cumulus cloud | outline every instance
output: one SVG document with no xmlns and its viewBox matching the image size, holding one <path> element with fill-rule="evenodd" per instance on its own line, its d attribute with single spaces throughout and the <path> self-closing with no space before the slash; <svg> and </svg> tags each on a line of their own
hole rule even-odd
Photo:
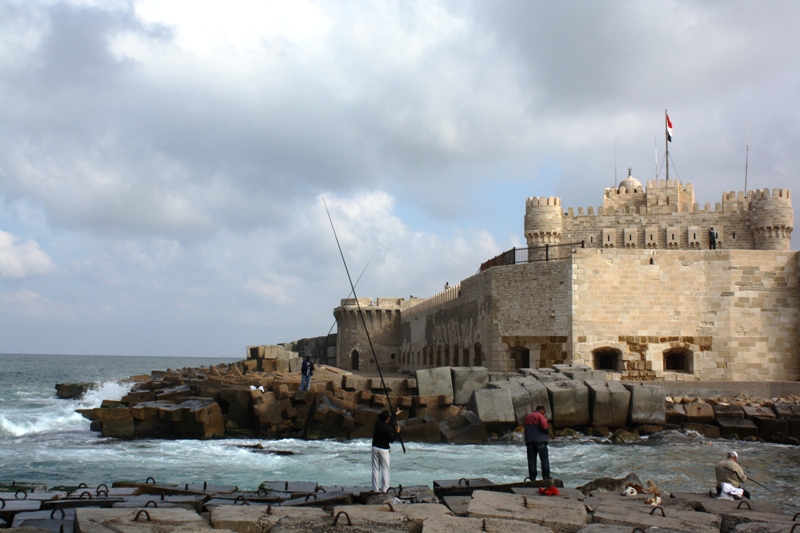
<svg viewBox="0 0 800 533">
<path fill-rule="evenodd" d="M 35 275 L 44 275 L 52 272 L 55 266 L 51 258 L 39 248 L 39 244 L 33 240 L 29 240 L 20 243 L 17 237 L 5 231 L 0 231 L 0 276 L 9 279 L 20 279 Z"/>
<path fill-rule="evenodd" d="M 565 207 L 598 206 L 604 189 L 623 177 L 628 166 L 642 183 L 656 175 L 656 151 L 663 178 L 663 112 L 668 107 L 675 126 L 670 175 L 694 184 L 698 203 L 717 202 L 723 190 L 742 190 L 749 115 L 749 188 L 792 187 L 798 166 L 800 70 L 793 51 L 800 49 L 800 6 L 793 3 L 670 1 L 657 5 L 647 2 L 410 1 L 382 3 L 236 0 L 217 5 L 180 0 L 160 1 L 33 0 L 0 3 L 0 200 L 3 262 L 0 279 L 13 285 L 4 294 L 25 294 L 32 310 L 69 305 L 80 318 L 71 330 L 41 332 L 32 326 L 16 336 L 18 347 L 74 345 L 95 352 L 88 338 L 111 350 L 116 342 L 134 353 L 237 353 L 240 346 L 326 333 L 332 309 L 350 291 L 322 203 L 325 197 L 354 278 L 369 261 L 358 294 L 372 296 L 427 296 L 474 273 L 481 262 L 524 241 L 522 226 L 526 196 L 560 196 Z M 48 243 L 46 255 L 35 241 L 22 242 L 20 234 Z"/>
</svg>

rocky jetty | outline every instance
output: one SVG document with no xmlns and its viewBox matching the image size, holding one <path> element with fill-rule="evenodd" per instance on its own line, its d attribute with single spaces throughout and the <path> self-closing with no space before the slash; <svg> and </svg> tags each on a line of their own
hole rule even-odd
<svg viewBox="0 0 800 533">
<path fill-rule="evenodd" d="M 666 428 L 696 431 L 708 437 L 760 440 L 790 444 L 800 444 L 800 397 L 792 395 L 769 399 L 745 396 L 705 398 L 667 395 L 667 383 L 610 381 L 607 374 L 582 365 L 556 365 L 552 368 L 521 369 L 517 372 L 494 373 L 482 367 L 441 367 L 419 370 L 410 375 L 386 377 L 383 383 L 377 376 L 366 376 L 318 364 L 309 391 L 299 391 L 301 358 L 280 346 L 262 346 L 244 361 L 214 366 L 153 372 L 149 375 L 130 377 L 135 386 L 120 401 L 104 401 L 100 408 L 79 410 L 103 436 L 122 438 L 217 438 L 225 436 L 277 438 L 346 439 L 370 438 L 379 412 L 393 406 L 403 409 L 398 417 L 404 440 L 433 443 L 481 443 L 520 427 L 526 415 L 538 405 L 544 405 L 555 436 L 569 437 L 584 434 L 608 439 L 612 443 L 628 442 Z"/>
<path fill-rule="evenodd" d="M 96 383 L 86 382 L 78 382 L 76 383 L 69 383 L 59 384 L 55 385 L 57 397 L 61 399 L 80 399 L 88 391 L 96 387 Z"/>
<path fill-rule="evenodd" d="M 720 396 L 711 398 L 689 397 L 667 397 L 665 419 L 667 423 L 700 433 L 710 438 L 725 438 L 741 440 L 765 441 L 774 443 L 800 445 L 800 396 L 792 395 L 776 398 L 760 398 L 742 394 L 734 396 Z"/>
<path fill-rule="evenodd" d="M 574 489 L 564 487 L 560 480 L 498 484 L 484 478 L 436 480 L 433 485 L 393 486 L 386 494 L 373 492 L 368 488 L 293 481 L 263 481 L 256 491 L 241 490 L 236 486 L 205 483 L 157 483 L 153 477 L 141 482 L 116 482 L 89 488 L 85 485 L 51 488 L 28 483 L 0 484 L 0 527 L 8 527 L 9 532 L 41 533 L 72 532 L 76 533 L 143 532 L 172 533 L 234 533 L 340 532 L 361 533 L 404 532 L 413 533 L 478 532 L 513 533 L 623 533 L 652 531 L 679 533 L 765 533 L 789 531 L 796 523 L 781 508 L 767 501 L 726 501 L 706 493 L 671 492 L 653 485 L 655 493 L 623 495 L 619 491 L 631 485 L 642 485 L 635 473 L 621 479 L 603 478 Z"/>
</svg>

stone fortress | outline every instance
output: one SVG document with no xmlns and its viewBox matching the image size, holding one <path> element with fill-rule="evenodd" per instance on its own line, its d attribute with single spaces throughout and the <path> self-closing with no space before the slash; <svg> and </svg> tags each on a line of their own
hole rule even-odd
<svg viewBox="0 0 800 533">
<path fill-rule="evenodd" d="M 800 380 L 800 253 L 789 250 L 794 217 L 789 189 L 726 192 L 715 206 L 696 204 L 692 185 L 672 180 L 648 180 L 646 188 L 630 174 L 618 187 L 604 189 L 603 206 L 563 210 L 559 197 L 528 197 L 523 227 L 528 248 L 511 250 L 484 264 L 480 272 L 430 298 L 358 298 L 382 370 L 409 371 L 446 366 L 483 366 L 495 373 L 565 364 L 586 365 L 619 380 L 757 381 Z M 355 300 L 349 298 L 333 311 L 338 323 L 336 367 L 366 371 L 376 368 Z M 710 229 L 716 236 L 716 249 L 710 249 Z"/>
</svg>

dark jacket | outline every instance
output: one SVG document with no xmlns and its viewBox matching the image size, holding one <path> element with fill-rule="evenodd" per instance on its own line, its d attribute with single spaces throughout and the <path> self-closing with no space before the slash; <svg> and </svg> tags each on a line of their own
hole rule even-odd
<svg viewBox="0 0 800 533">
<path fill-rule="evenodd" d="M 306 360 L 307 361 L 303 361 L 301 368 L 301 374 L 304 376 L 313 376 L 314 366 L 313 362 Z"/>
<path fill-rule="evenodd" d="M 398 435 L 397 431 L 390 424 L 379 419 L 376 423 L 373 435 L 373 439 L 372 446 L 383 449 L 390 449 L 390 443 L 395 441 Z"/>
<path fill-rule="evenodd" d="M 537 411 L 534 411 L 526 416 L 524 421 L 525 437 L 525 443 L 545 443 L 549 441 L 549 426 L 545 417 Z"/>
</svg>

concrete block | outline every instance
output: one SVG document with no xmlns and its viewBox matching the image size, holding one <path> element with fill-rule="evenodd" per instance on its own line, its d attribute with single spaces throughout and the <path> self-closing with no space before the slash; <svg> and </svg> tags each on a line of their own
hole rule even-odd
<svg viewBox="0 0 800 533">
<path fill-rule="evenodd" d="M 529 374 L 534 377 L 538 380 L 544 383 L 557 382 L 566 381 L 570 381 L 570 378 L 565 375 L 566 374 L 536 371 Z"/>
<path fill-rule="evenodd" d="M 441 442 L 441 438 L 439 421 L 432 417 L 417 417 L 408 420 L 399 422 L 401 430 L 401 436 L 404 442 L 418 442 L 437 443 Z"/>
<path fill-rule="evenodd" d="M 587 386 L 577 381 L 568 380 L 566 381 L 553 381 L 544 383 L 547 390 L 552 408 L 553 420 L 553 427 L 585 426 L 591 422 L 589 411 L 589 395 Z"/>
<path fill-rule="evenodd" d="M 289 359 L 288 358 L 289 364 L 289 371 L 292 372 L 298 372 L 301 370 L 303 359 L 299 357 L 294 357 Z"/>
<path fill-rule="evenodd" d="M 443 395 L 448 395 L 453 396 L 454 392 L 451 376 L 450 367 L 439 367 L 437 368 L 416 370 L 415 374 L 417 383 L 418 393 L 420 396 Z"/>
<path fill-rule="evenodd" d="M 575 532 L 588 522 L 587 512 L 583 502 L 558 498 L 535 496 L 530 497 L 514 494 L 476 490 L 472 495 L 468 508 L 468 516 L 478 518 L 490 518 L 512 520 L 537 524 L 552 531 L 565 532 Z M 534 527 L 527 531 L 537 531 Z"/>
<path fill-rule="evenodd" d="M 774 411 L 779 418 L 800 418 L 800 404 L 796 404 L 783 402 L 776 402 L 773 406 Z"/>
<path fill-rule="evenodd" d="M 594 370 L 588 369 L 590 370 L 566 370 L 561 372 L 570 379 L 582 382 L 591 381 L 607 381 L 608 375 L 607 371 Z"/>
<path fill-rule="evenodd" d="M 468 409 L 477 415 L 479 419 L 493 429 L 499 429 L 499 426 L 506 425 L 510 427 L 516 424 L 516 418 L 513 407 L 511 395 L 510 391 L 503 389 L 480 389 L 475 391 L 467 405 Z"/>
<path fill-rule="evenodd" d="M 689 431 L 694 431 L 708 438 L 720 438 L 720 427 L 709 424 L 695 423 L 685 423 L 682 428 Z"/>
<path fill-rule="evenodd" d="M 613 428 L 624 427 L 627 422 L 631 393 L 621 383 L 613 381 L 594 381 L 590 380 L 585 382 L 589 395 L 589 405 L 591 422 L 596 425 Z"/>
<path fill-rule="evenodd" d="M 759 431 L 755 423 L 749 419 L 717 419 L 717 424 L 720 428 L 720 436 L 723 438 L 733 438 L 742 439 L 746 437 L 758 437 Z"/>
<path fill-rule="evenodd" d="M 446 443 L 453 444 L 484 444 L 488 439 L 485 424 L 480 420 L 476 414 L 470 411 L 464 413 L 443 421 L 440 424 L 441 440 Z"/>
<path fill-rule="evenodd" d="M 75 518 L 75 530 L 81 533 L 107 533 L 111 531 L 119 531 L 122 527 L 126 533 L 160 531 L 166 533 L 222 532 L 227 530 L 214 529 L 196 512 L 178 508 L 163 509 L 155 508 L 146 509 L 146 514 L 139 509 L 117 509 L 81 508 L 76 511 Z"/>
<path fill-rule="evenodd" d="M 733 405 L 724 405 L 718 404 L 713 406 L 714 413 L 716 419 L 745 419 L 744 411 L 741 406 Z"/>
<path fill-rule="evenodd" d="M 635 384 L 623 384 L 631 393 L 631 401 L 629 415 L 629 423 L 634 424 L 665 424 L 665 409 L 666 391 L 664 387 L 651 385 Z"/>
<path fill-rule="evenodd" d="M 788 419 L 780 419 L 772 417 L 754 417 L 753 420 L 759 428 L 759 437 L 770 442 L 783 443 L 790 434 L 790 424 Z"/>
<path fill-rule="evenodd" d="M 706 424 L 714 421 L 715 419 L 714 409 L 710 404 L 698 402 L 695 402 L 683 405 L 686 413 L 686 423 Z"/>
<path fill-rule="evenodd" d="M 466 405 L 475 390 L 486 388 L 489 382 L 489 371 L 484 367 L 450 367 L 454 399 L 454 403 L 458 405 Z"/>
<path fill-rule="evenodd" d="M 665 407 L 665 419 L 667 423 L 672 424 L 680 425 L 686 423 L 686 411 L 683 404 L 679 404 L 667 403 Z"/>
<path fill-rule="evenodd" d="M 544 406 L 546 410 L 545 416 L 548 420 L 552 420 L 553 416 L 552 411 L 552 407 L 550 404 L 550 398 L 546 386 L 540 381 L 533 377 L 529 376 L 528 377 L 516 378 L 516 379 L 525 390 L 530 394 L 531 402 L 531 411 L 540 405 Z"/>
<path fill-rule="evenodd" d="M 534 378 L 515 377 L 515 378 L 505 381 L 490 382 L 488 388 L 503 389 L 508 390 L 511 396 L 517 424 L 522 424 L 525 418 L 536 406 L 541 405 L 545 406 L 547 411 L 546 418 L 551 419 L 552 415 L 546 389 L 543 384 Z"/>
<path fill-rule="evenodd" d="M 758 406 L 757 407 L 745 406 L 744 405 L 743 410 L 746 418 L 752 418 L 759 417 L 766 418 L 776 418 L 775 412 L 771 408 Z"/>
</svg>

